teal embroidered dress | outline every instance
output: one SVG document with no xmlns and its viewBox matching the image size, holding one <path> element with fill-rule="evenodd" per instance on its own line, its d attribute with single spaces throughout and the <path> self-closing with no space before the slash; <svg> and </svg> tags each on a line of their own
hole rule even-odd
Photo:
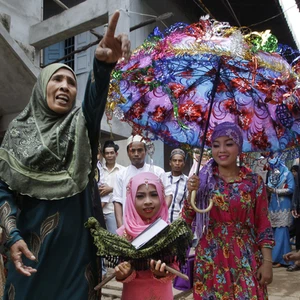
<svg viewBox="0 0 300 300">
<path fill-rule="evenodd" d="M 75 108 L 65 116 L 57 116 L 46 107 L 46 86 L 53 73 L 65 65 L 57 64 L 49 70 L 44 69 L 36 84 L 29 104 L 24 110 L 12 123 L 5 137 L 0 149 L 0 221 L 5 230 L 8 248 L 20 239 L 24 240 L 38 261 L 31 261 L 23 256 L 23 264 L 37 269 L 37 273 L 27 277 L 16 272 L 14 265 L 10 262 L 4 299 L 15 300 L 92 300 L 97 299 L 94 287 L 97 283 L 96 252 L 89 230 L 84 227 L 84 223 L 92 216 L 92 180 L 89 180 L 96 157 L 100 123 L 104 111 L 112 66 L 95 60 L 93 70 L 88 81 L 82 108 Z"/>
</svg>

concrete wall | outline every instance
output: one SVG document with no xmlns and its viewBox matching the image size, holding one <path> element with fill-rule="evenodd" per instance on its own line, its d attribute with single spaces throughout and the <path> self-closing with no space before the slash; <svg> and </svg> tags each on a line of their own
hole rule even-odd
<svg viewBox="0 0 300 300">
<path fill-rule="evenodd" d="M 43 0 L 43 9 L 44 7 L 43 16 L 43 20 L 47 19 L 60 13 L 63 12 L 64 9 L 52 0 Z M 70 8 L 79 4 L 86 1 L 87 0 L 64 0 L 60 1 L 67 7 Z"/>
<path fill-rule="evenodd" d="M 151 16 L 155 16 L 159 15 L 152 9 L 143 1 L 139 0 L 138 0 L 131 1 L 129 16 L 130 18 L 130 27 L 134 26 L 151 18 Z M 149 34 L 151 33 L 155 26 L 159 25 L 160 24 L 155 23 L 140 28 L 131 32 L 130 37 L 132 45 L 132 49 L 134 49 L 141 45 Z"/>
<path fill-rule="evenodd" d="M 10 16 L 9 32 L 11 36 L 20 46 L 28 57 L 33 62 L 37 65 L 39 61 L 39 54 L 35 52 L 35 48 L 29 45 L 29 30 L 30 26 L 40 22 L 42 19 L 42 0 L 28 0 L 24 1 L 16 0 L 0 0 L 0 13 L 3 17 L 4 14 Z"/>
</svg>

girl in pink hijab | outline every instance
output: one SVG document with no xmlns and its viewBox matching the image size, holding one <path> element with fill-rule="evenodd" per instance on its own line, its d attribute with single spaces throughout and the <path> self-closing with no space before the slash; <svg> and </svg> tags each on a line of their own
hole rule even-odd
<svg viewBox="0 0 300 300">
<path fill-rule="evenodd" d="M 133 177 L 129 182 L 127 186 L 126 204 L 124 218 L 124 224 L 116 232 L 131 241 L 157 219 L 161 218 L 167 222 L 168 218 L 168 208 L 164 196 L 164 187 L 160 179 L 154 174 L 150 172 L 144 172 Z M 116 279 L 123 283 L 122 300 L 151 300 L 160 299 L 169 300 L 173 299 L 172 286 L 172 279 L 176 276 L 165 271 L 166 264 L 158 260 L 156 264 L 152 259 L 150 265 L 150 269 L 136 272 L 129 262 L 123 262 L 115 267 Z M 178 269 L 177 264 L 171 264 L 172 267 Z"/>
</svg>

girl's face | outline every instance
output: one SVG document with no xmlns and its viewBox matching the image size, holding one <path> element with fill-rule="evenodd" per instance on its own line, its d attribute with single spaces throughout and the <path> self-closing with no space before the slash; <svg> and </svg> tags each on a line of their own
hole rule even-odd
<svg viewBox="0 0 300 300">
<path fill-rule="evenodd" d="M 214 159 L 219 166 L 225 167 L 229 167 L 233 165 L 236 165 L 237 159 L 237 157 L 239 153 L 239 148 L 237 144 L 230 138 L 226 136 L 223 136 L 216 139 L 215 140 L 212 144 L 212 155 Z"/>
<path fill-rule="evenodd" d="M 161 205 L 158 193 L 155 186 L 151 184 L 143 184 L 138 187 L 138 188 L 135 199 L 135 206 L 136 210 L 140 216 L 143 220 L 151 219 L 152 217 L 156 215 L 159 210 Z"/>
</svg>

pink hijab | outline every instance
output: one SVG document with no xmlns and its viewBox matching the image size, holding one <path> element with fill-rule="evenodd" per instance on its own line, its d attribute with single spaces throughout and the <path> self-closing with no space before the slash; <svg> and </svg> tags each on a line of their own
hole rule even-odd
<svg viewBox="0 0 300 300">
<path fill-rule="evenodd" d="M 166 201 L 165 202 L 164 188 L 163 184 L 159 177 L 153 173 L 149 172 L 142 172 L 131 178 L 127 186 L 126 199 L 126 203 L 124 217 L 124 225 L 117 229 L 117 233 L 120 235 L 124 235 L 124 230 L 130 236 L 134 238 L 138 235 L 157 219 L 160 217 L 167 222 L 168 220 L 168 209 Z M 137 212 L 135 206 L 135 200 L 138 187 L 143 184 L 151 184 L 155 186 L 158 193 L 161 205 L 159 210 L 155 216 L 153 216 L 150 222 L 145 222 L 140 216 Z"/>
</svg>

